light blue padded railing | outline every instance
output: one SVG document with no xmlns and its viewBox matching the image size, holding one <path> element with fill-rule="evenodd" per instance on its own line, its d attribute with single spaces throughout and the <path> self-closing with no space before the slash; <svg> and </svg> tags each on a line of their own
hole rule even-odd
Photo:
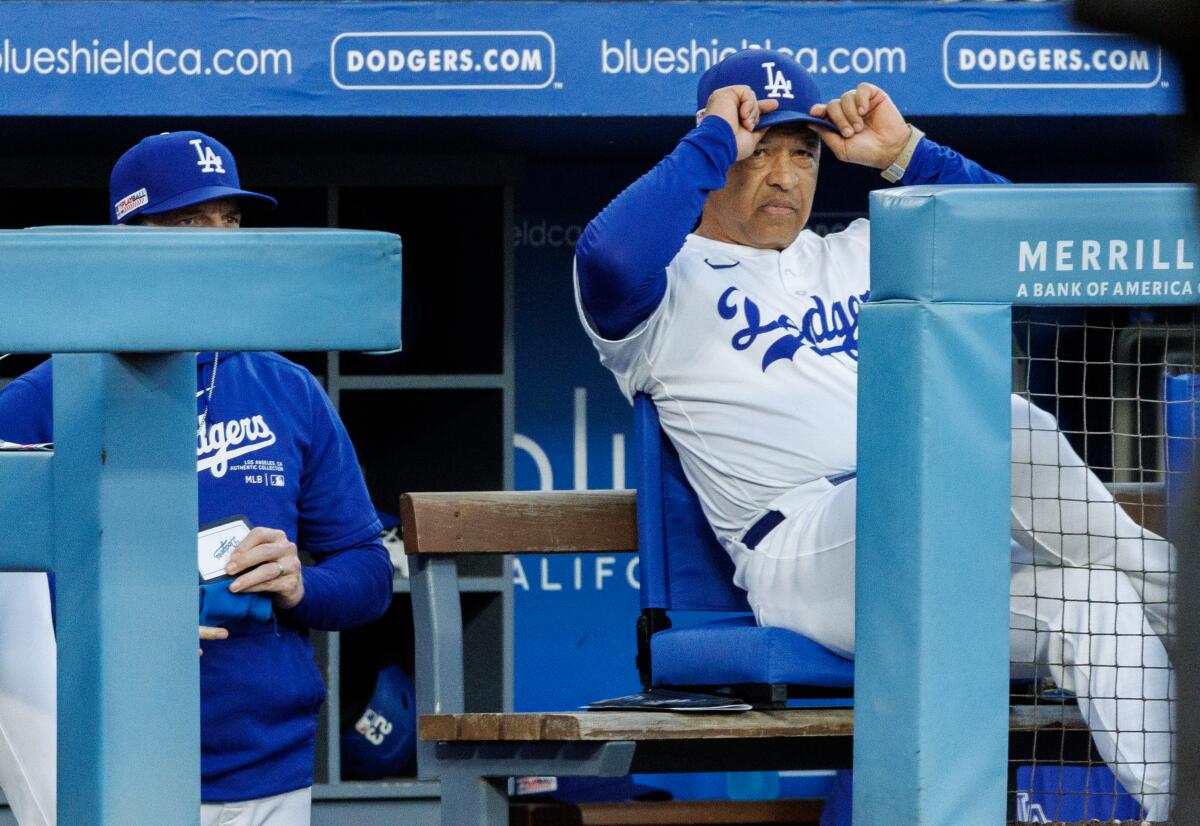
<svg viewBox="0 0 1200 826">
<path fill-rule="evenodd" d="M 1168 185 L 1086 186 L 913 187 L 872 194 L 872 297 L 860 315 L 855 777 L 854 811 L 856 824 L 922 823 L 926 826 L 1004 823 L 1007 771 L 1009 681 L 1009 602 L 1011 314 L 1012 305 L 1195 305 L 1200 274 L 1194 189 Z"/>
<path fill-rule="evenodd" d="M 0 352 L 54 352 L 54 453 L 0 454 L 0 570 L 52 570 L 58 573 L 58 822 L 66 824 L 184 824 L 199 822 L 200 721 L 195 552 L 197 520 L 195 351 L 383 349 L 400 346 L 400 240 L 391 234 L 333 230 L 204 231 L 97 227 L 53 227 L 0 233 Z"/>
</svg>

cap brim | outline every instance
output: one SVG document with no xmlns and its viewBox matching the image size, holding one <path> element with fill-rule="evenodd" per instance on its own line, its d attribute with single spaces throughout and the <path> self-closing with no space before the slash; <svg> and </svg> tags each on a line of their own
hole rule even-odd
<svg viewBox="0 0 1200 826">
<path fill-rule="evenodd" d="M 764 115 L 760 119 L 756 131 L 785 123 L 798 122 L 836 132 L 839 131 L 832 122 L 793 110 L 777 110 Z"/>
<path fill-rule="evenodd" d="M 142 209 L 136 214 L 143 214 L 148 215 L 157 214 L 217 199 L 231 197 L 252 199 L 265 202 L 274 208 L 277 204 L 276 199 L 266 195 L 226 186 L 209 186 L 186 191 L 164 201 Z"/>
</svg>

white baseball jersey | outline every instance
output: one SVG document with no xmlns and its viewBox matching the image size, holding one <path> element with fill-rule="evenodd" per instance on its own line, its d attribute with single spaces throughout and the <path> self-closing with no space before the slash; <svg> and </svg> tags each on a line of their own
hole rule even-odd
<svg viewBox="0 0 1200 826">
<path fill-rule="evenodd" d="M 663 427 L 679 451 L 683 466 L 713 528 L 725 538 L 736 538 L 777 499 L 806 482 L 854 471 L 856 464 L 857 331 L 859 310 L 869 293 L 869 222 L 860 218 L 843 231 L 823 238 L 806 229 L 785 251 L 750 248 L 691 235 L 667 268 L 667 292 L 651 316 L 624 338 L 615 342 L 598 337 L 576 298 L 585 328 L 627 397 L 643 391 L 654 399 Z"/>
</svg>

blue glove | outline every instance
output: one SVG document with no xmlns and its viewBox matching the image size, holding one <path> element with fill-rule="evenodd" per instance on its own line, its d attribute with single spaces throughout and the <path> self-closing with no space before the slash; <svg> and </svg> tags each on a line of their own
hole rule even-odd
<svg viewBox="0 0 1200 826">
<path fill-rule="evenodd" d="M 273 616 L 273 604 L 267 596 L 256 593 L 233 593 L 228 590 L 228 580 L 200 586 L 199 623 L 206 626 L 221 626 L 234 621 L 247 619 L 262 622 L 268 622 Z"/>
</svg>

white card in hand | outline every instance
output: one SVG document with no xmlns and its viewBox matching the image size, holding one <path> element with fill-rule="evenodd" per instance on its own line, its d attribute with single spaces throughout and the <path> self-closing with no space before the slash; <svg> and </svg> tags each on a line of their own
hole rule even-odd
<svg viewBox="0 0 1200 826">
<path fill-rule="evenodd" d="M 229 556 L 237 546 L 250 532 L 251 526 L 245 517 L 239 516 L 205 526 L 198 532 L 198 555 L 199 573 L 201 582 L 207 582 L 226 576 L 225 569 Z"/>
</svg>

